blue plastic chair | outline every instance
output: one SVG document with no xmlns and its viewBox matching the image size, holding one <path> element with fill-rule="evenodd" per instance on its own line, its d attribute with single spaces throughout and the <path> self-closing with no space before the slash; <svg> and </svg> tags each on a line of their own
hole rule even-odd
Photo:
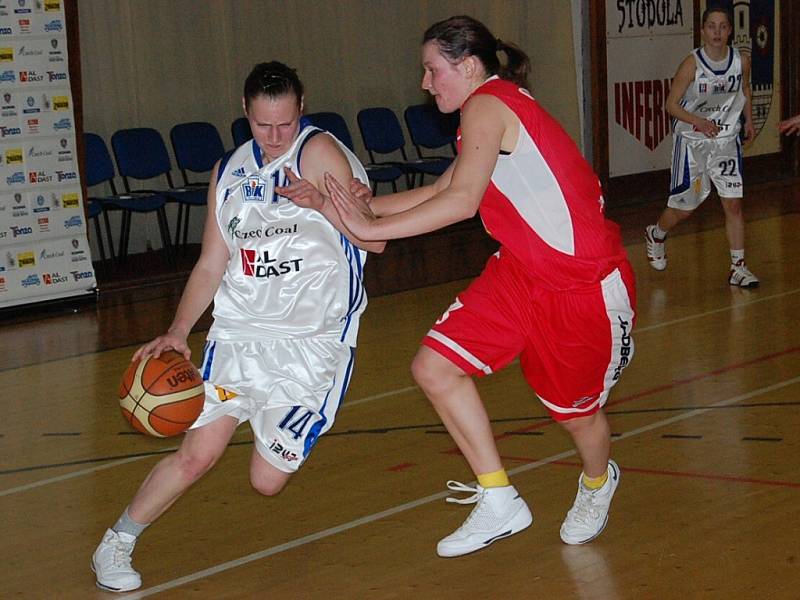
<svg viewBox="0 0 800 600">
<path fill-rule="evenodd" d="M 318 112 L 305 115 L 311 124 L 332 134 L 343 143 L 352 151 L 355 151 L 351 135 L 345 120 L 338 112 Z M 396 166 L 383 166 L 371 164 L 365 164 L 365 169 L 372 184 L 372 193 L 377 194 L 377 187 L 379 183 L 390 183 L 393 191 L 397 192 L 396 181 L 405 174 Z"/>
<path fill-rule="evenodd" d="M 219 133 L 213 124 L 206 122 L 189 122 L 176 125 L 170 130 L 170 138 L 177 165 L 180 170 L 185 188 L 193 188 L 207 194 L 208 186 L 207 182 L 190 181 L 188 173 L 207 173 L 213 170 L 215 163 L 226 153 Z M 190 204 L 179 204 L 178 219 L 175 242 L 177 246 L 181 245 L 187 246 Z"/>
<path fill-rule="evenodd" d="M 112 194 L 102 196 L 93 196 L 88 198 L 88 207 L 91 214 L 98 210 L 92 207 L 98 205 L 102 207 L 113 264 L 116 259 L 123 260 L 127 255 L 132 214 L 156 213 L 163 245 L 169 262 L 172 263 L 172 257 L 165 208 L 166 199 L 163 195 L 137 192 L 133 193 L 119 194 L 114 181 L 116 174 L 110 153 L 103 139 L 97 134 L 87 132 L 83 134 L 85 158 L 85 179 L 87 188 L 107 183 Z M 122 211 L 121 231 L 118 248 L 115 259 L 114 247 L 107 213 L 110 209 Z"/>
<path fill-rule="evenodd" d="M 440 175 L 445 172 L 454 159 L 456 151 L 455 145 L 458 123 L 458 114 L 444 115 L 432 104 L 418 104 L 407 107 L 404 112 L 404 119 L 412 141 L 419 159 L 426 161 L 427 169 L 420 177 L 420 184 L 425 174 Z M 432 156 L 424 156 L 423 149 L 434 150 L 449 149 L 451 156 L 440 155 Z"/>
<path fill-rule="evenodd" d="M 425 160 L 409 160 L 405 148 L 405 138 L 398 118 L 391 109 L 384 107 L 373 107 L 360 110 L 357 115 L 359 127 L 365 147 L 373 164 L 396 166 L 406 175 L 407 188 L 414 187 L 416 174 L 437 174 L 437 168 L 429 166 Z M 376 161 L 375 154 L 385 155 L 400 154 L 401 160 L 382 161 Z"/>
<path fill-rule="evenodd" d="M 245 117 L 240 117 L 231 122 L 231 134 L 234 144 L 234 148 L 237 148 L 249 140 L 253 138 L 248 119 Z"/>
<path fill-rule="evenodd" d="M 117 131 L 112 135 L 111 142 L 115 157 L 118 172 L 122 179 L 126 193 L 131 193 L 130 179 L 149 180 L 165 177 L 169 187 L 152 189 L 138 190 L 163 196 L 168 202 L 175 202 L 179 204 L 179 220 L 175 238 L 178 239 L 183 211 L 180 209 L 185 207 L 187 211 L 193 206 L 206 206 L 206 194 L 204 190 L 188 188 L 179 188 L 174 185 L 171 173 L 172 167 L 163 139 L 157 130 L 150 128 L 131 128 Z"/>
</svg>

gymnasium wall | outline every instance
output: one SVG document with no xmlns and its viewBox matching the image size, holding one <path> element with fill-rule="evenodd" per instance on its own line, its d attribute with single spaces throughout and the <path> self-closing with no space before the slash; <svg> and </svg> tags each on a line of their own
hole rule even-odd
<svg viewBox="0 0 800 600">
<path fill-rule="evenodd" d="M 469 14 L 483 21 L 500 39 L 516 42 L 532 57 L 531 92 L 563 125 L 576 141 L 581 139 L 570 1 L 558 0 L 505 0 L 501 2 L 465 0 L 79 0 L 79 11 L 84 127 L 108 140 L 116 129 L 143 126 L 158 128 L 168 143 L 168 130 L 176 123 L 197 120 L 215 123 L 227 146 L 231 146 L 229 123 L 241 114 L 241 87 L 254 63 L 276 59 L 296 68 L 306 86 L 306 112 L 335 110 L 346 117 L 362 159 L 355 115 L 360 108 L 382 104 L 395 110 L 401 118 L 406 105 L 425 101 L 426 95 L 419 87 L 422 73 L 419 61 L 420 41 L 426 26 L 454 14 Z M 143 251 L 147 239 L 158 240 L 155 219 L 143 219 L 145 234 L 132 239 L 131 252 Z M 199 240 L 200 218 L 193 217 L 194 241 Z"/>
</svg>

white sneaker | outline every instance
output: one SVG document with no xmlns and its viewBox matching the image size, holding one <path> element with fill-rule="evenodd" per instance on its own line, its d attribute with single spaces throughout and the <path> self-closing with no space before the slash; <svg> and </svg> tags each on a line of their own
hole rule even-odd
<svg viewBox="0 0 800 600">
<path fill-rule="evenodd" d="M 755 288 L 759 286 L 760 282 L 746 266 L 743 259 L 732 265 L 729 276 L 729 284 L 735 286 L 746 288 Z"/>
<path fill-rule="evenodd" d="M 483 548 L 500 539 L 508 537 L 525 529 L 532 523 L 533 517 L 527 505 L 513 486 L 498 487 L 485 489 L 479 485 L 472 487 L 453 481 L 448 481 L 447 486 L 452 491 L 472 493 L 471 497 L 460 500 L 455 498 L 447 498 L 447 502 L 476 505 L 461 527 L 438 543 L 437 554 L 442 557 L 454 557 L 470 553 Z"/>
<path fill-rule="evenodd" d="M 574 503 L 561 526 L 560 535 L 563 542 L 567 544 L 583 544 L 589 542 L 599 536 L 607 524 L 610 504 L 619 482 L 620 472 L 618 465 L 611 459 L 608 466 L 608 479 L 602 487 L 596 490 L 590 490 L 583 485 L 581 477 L 579 477 L 578 492 Z"/>
<path fill-rule="evenodd" d="M 645 234 L 647 256 L 650 266 L 656 270 L 661 271 L 665 270 L 667 265 L 667 259 L 665 247 L 665 238 L 662 239 L 656 238 L 653 232 L 656 227 L 653 225 L 648 225 Z"/>
<path fill-rule="evenodd" d="M 131 557 L 137 538 L 129 534 L 108 529 L 92 557 L 92 569 L 96 574 L 96 583 L 99 588 L 115 592 L 124 592 L 136 589 L 141 586 L 141 578 L 139 573 L 131 567 Z"/>
</svg>

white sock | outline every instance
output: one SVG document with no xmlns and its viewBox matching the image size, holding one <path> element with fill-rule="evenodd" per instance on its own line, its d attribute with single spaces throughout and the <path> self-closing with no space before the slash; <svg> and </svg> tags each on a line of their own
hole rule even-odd
<svg viewBox="0 0 800 600">
<path fill-rule="evenodd" d="M 736 265 L 740 260 L 744 262 L 744 256 L 745 252 L 744 249 L 736 250 L 730 249 L 731 260 L 731 264 Z"/>
<path fill-rule="evenodd" d="M 112 529 L 118 533 L 124 532 L 136 537 L 138 537 L 149 525 L 149 523 L 145 524 L 139 523 L 132 519 L 128 512 L 128 508 L 127 507 L 115 524 Z"/>
<path fill-rule="evenodd" d="M 659 239 L 662 240 L 666 238 L 667 234 L 667 232 L 663 230 L 659 227 L 658 223 L 656 223 L 653 227 L 652 233 L 654 237 Z"/>
</svg>

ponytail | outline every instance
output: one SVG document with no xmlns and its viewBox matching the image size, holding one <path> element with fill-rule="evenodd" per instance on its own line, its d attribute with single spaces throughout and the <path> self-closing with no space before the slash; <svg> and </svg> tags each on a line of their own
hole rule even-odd
<svg viewBox="0 0 800 600">
<path fill-rule="evenodd" d="M 506 64 L 500 66 L 497 74 L 500 78 L 514 82 L 520 87 L 529 89 L 528 76 L 530 69 L 530 61 L 527 55 L 519 47 L 512 43 L 504 42 L 497 38 L 497 52 L 503 51 L 506 54 L 507 60 Z"/>
<path fill-rule="evenodd" d="M 423 44 L 432 41 L 436 42 L 442 55 L 452 63 L 457 63 L 469 56 L 474 56 L 482 63 L 487 75 L 497 75 L 501 78 L 512 81 L 521 87 L 528 88 L 527 77 L 530 70 L 530 62 L 528 57 L 517 45 L 496 39 L 484 24 L 471 17 L 462 15 L 453 17 L 436 23 L 427 29 L 423 37 Z M 505 53 L 508 61 L 502 65 L 497 55 L 501 51 Z"/>
</svg>

